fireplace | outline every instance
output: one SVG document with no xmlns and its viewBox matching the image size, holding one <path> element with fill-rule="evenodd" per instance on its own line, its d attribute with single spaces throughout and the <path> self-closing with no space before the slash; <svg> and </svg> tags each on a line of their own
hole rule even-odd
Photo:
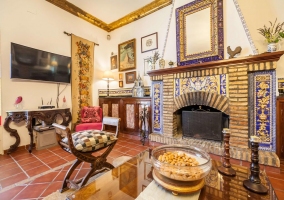
<svg viewBox="0 0 284 200">
<path fill-rule="evenodd" d="M 265 142 L 261 143 L 259 149 L 266 152 L 262 155 L 266 158 L 260 158 L 260 162 L 271 163 L 276 166 L 279 165 L 279 160 L 275 153 L 276 144 L 275 140 L 276 136 L 275 129 L 275 82 L 276 76 L 275 71 L 277 62 L 284 53 L 284 51 L 266 53 L 252 56 L 195 64 L 173 68 L 169 68 L 154 70 L 148 73 L 152 81 L 152 116 L 153 122 L 152 133 L 149 137 L 151 141 L 160 142 L 170 144 L 176 143 L 194 145 L 204 148 L 210 153 L 221 155 L 223 154 L 222 138 L 216 142 L 210 139 L 185 139 L 186 137 L 182 137 L 183 132 L 182 115 L 180 111 L 189 106 L 208 106 L 218 110 L 230 117 L 228 124 L 231 135 L 230 140 L 231 154 L 233 158 L 246 160 L 250 160 L 249 147 L 249 137 L 257 134 L 265 136 Z M 267 116 L 265 120 L 261 117 L 263 112 Z M 198 135 L 193 133 L 193 138 Z"/>
<path fill-rule="evenodd" d="M 199 139 L 203 139 L 217 141 L 223 141 L 223 136 L 222 132 L 223 128 L 228 128 L 228 116 L 227 116 L 221 112 L 214 109 L 206 109 L 199 106 L 199 109 L 195 109 L 193 108 L 190 110 L 185 110 L 187 109 L 182 110 L 182 121 L 181 119 L 182 135 L 184 137 L 189 137 Z"/>
</svg>

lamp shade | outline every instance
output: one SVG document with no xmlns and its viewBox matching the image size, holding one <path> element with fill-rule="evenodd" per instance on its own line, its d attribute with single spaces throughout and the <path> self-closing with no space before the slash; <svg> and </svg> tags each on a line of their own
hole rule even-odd
<svg viewBox="0 0 284 200">
<path fill-rule="evenodd" d="M 114 79 L 113 75 L 111 71 L 105 71 L 103 75 L 103 78 L 101 79 L 106 80 L 114 80 Z"/>
</svg>

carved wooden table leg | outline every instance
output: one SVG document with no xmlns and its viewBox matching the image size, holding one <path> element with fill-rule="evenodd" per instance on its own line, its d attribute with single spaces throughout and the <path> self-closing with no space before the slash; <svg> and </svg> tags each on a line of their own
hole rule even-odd
<svg viewBox="0 0 284 200">
<path fill-rule="evenodd" d="M 223 132 L 224 136 L 224 148 L 223 161 L 223 165 L 218 167 L 218 170 L 221 174 L 231 176 L 235 176 L 236 174 L 235 170 L 231 167 L 230 160 L 230 152 L 229 154 L 230 147 L 229 143 L 230 135 L 230 130 L 226 128 L 224 128 L 222 132 Z"/>
<path fill-rule="evenodd" d="M 15 137 L 16 140 L 14 144 L 10 146 L 11 147 L 7 150 L 7 154 L 9 154 L 17 150 L 18 147 L 20 143 L 20 137 L 16 129 L 13 129 L 9 126 L 11 121 L 18 123 L 26 119 L 25 113 L 23 112 L 14 112 L 12 113 L 8 113 L 8 115 L 5 119 L 4 125 L 3 126 L 6 131 L 10 133 L 10 136 Z"/>
<path fill-rule="evenodd" d="M 33 133 L 32 120 L 32 116 L 31 118 L 30 114 L 27 114 L 26 127 L 28 130 L 30 138 L 29 153 L 33 152 L 32 151 L 32 149 L 34 145 L 33 138 L 34 138 Z"/>
<path fill-rule="evenodd" d="M 259 162 L 258 150 L 260 139 L 255 136 L 254 137 L 252 136 L 250 140 L 251 142 L 251 163 L 250 168 L 251 174 L 248 180 L 243 181 L 243 186 L 250 191 L 262 194 L 266 194 L 268 191 L 268 190 L 261 182 L 259 175 L 260 171 Z"/>
</svg>

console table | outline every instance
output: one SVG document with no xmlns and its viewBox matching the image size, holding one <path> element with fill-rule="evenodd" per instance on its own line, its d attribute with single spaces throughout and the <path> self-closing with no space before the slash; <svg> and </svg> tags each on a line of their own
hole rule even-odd
<svg viewBox="0 0 284 200">
<path fill-rule="evenodd" d="M 10 147 L 7 151 L 8 155 L 9 154 L 15 151 L 18 147 L 20 143 L 20 138 L 18 133 L 16 129 L 13 129 L 9 127 L 11 121 L 18 123 L 22 121 L 26 121 L 26 127 L 28 130 L 30 137 L 30 143 L 29 150 L 30 154 L 32 152 L 33 142 L 33 125 L 32 120 L 35 119 L 43 121 L 48 125 L 50 125 L 57 120 L 55 119 L 60 116 L 62 121 L 61 124 L 67 127 L 72 119 L 71 115 L 70 108 L 66 108 L 64 109 L 46 109 L 24 110 L 20 110 L 6 111 L 7 115 L 3 126 L 6 131 L 10 133 L 10 136 L 15 137 L 16 140 L 14 144 L 10 146 Z"/>
</svg>

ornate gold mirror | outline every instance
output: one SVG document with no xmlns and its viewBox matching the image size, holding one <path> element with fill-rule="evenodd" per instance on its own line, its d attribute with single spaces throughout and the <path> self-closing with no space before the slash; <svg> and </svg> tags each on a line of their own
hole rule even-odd
<svg viewBox="0 0 284 200">
<path fill-rule="evenodd" d="M 223 34 L 223 0 L 196 0 L 176 9 L 176 16 L 177 58 L 177 65 L 181 66 L 205 62 L 213 61 L 223 59 L 224 55 Z"/>
</svg>

